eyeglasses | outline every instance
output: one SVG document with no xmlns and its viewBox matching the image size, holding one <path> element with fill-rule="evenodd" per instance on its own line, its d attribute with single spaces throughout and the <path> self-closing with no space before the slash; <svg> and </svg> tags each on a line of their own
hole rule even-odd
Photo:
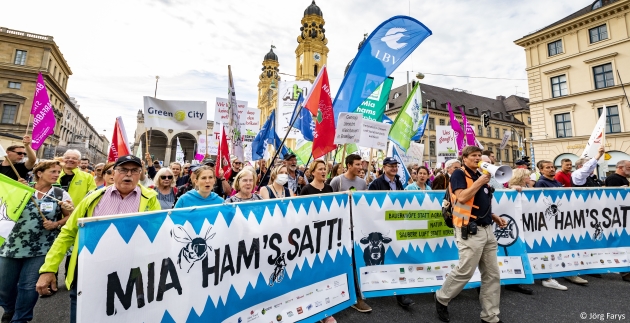
<svg viewBox="0 0 630 323">
<path fill-rule="evenodd" d="M 21 156 L 25 156 L 28 154 L 25 152 L 20 152 L 10 151 Z"/>
<path fill-rule="evenodd" d="M 114 174 L 113 173 L 113 170 L 111 169 L 107 169 L 109 170 L 105 171 L 105 174 L 110 175 Z"/>
<path fill-rule="evenodd" d="M 134 175 L 136 175 L 140 173 L 142 169 L 138 168 L 129 169 L 125 168 L 117 168 L 116 170 L 121 173 L 123 174 L 127 174 L 130 173 Z"/>
<path fill-rule="evenodd" d="M 237 165 L 242 165 L 242 162 L 235 162 L 232 164 Z"/>
<path fill-rule="evenodd" d="M 163 180 L 168 179 L 170 180 L 173 179 L 173 176 L 171 175 L 163 175 L 159 177 Z"/>
<path fill-rule="evenodd" d="M 102 169 L 97 169 L 94 171 L 98 172 L 102 171 Z"/>
</svg>

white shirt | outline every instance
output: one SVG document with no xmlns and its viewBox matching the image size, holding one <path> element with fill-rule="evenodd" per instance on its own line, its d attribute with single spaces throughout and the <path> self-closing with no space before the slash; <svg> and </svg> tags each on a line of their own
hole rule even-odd
<svg viewBox="0 0 630 323">
<path fill-rule="evenodd" d="M 591 158 L 591 159 L 584 163 L 582 167 L 573 172 L 571 175 L 572 182 L 576 185 L 584 185 L 586 182 L 587 177 L 588 177 L 592 174 L 595 169 L 597 165 L 597 159 L 593 158 Z"/>
</svg>

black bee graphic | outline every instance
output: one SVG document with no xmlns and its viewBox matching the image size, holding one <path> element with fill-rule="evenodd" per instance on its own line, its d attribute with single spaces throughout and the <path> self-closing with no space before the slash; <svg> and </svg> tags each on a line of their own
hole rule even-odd
<svg viewBox="0 0 630 323">
<path fill-rule="evenodd" d="M 182 226 L 178 225 L 171 230 L 171 235 L 176 241 L 187 244 L 179 251 L 177 263 L 182 270 L 182 258 L 190 264 L 187 272 L 189 272 L 193 264 L 206 258 L 208 254 L 208 250 L 213 251 L 212 247 L 207 244 L 207 241 L 213 238 L 216 233 L 210 234 L 212 227 L 208 229 L 203 238 L 201 237 L 191 238 L 190 236 Z"/>
</svg>

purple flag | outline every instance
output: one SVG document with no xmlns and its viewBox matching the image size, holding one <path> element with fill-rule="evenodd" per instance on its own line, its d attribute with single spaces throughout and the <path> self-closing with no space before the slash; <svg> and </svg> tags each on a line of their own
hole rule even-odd
<svg viewBox="0 0 630 323">
<path fill-rule="evenodd" d="M 451 128 L 452 128 L 454 133 L 458 151 L 458 155 L 461 155 L 464 147 L 465 146 L 464 133 L 459 122 L 456 118 L 453 112 L 450 102 L 447 102 L 451 124 Z"/>
<path fill-rule="evenodd" d="M 473 146 L 477 146 L 475 134 L 473 128 L 468 122 L 465 113 L 464 109 L 460 106 L 460 112 L 462 116 L 463 124 L 465 129 L 466 139 L 467 144 L 465 145 Z"/>
<path fill-rule="evenodd" d="M 33 121 L 32 140 L 31 147 L 36 151 L 43 143 L 47 137 L 54 133 L 56 122 L 53 109 L 47 92 L 42 74 L 40 71 L 38 78 L 34 95 L 32 108 L 30 113 L 34 116 Z"/>
</svg>

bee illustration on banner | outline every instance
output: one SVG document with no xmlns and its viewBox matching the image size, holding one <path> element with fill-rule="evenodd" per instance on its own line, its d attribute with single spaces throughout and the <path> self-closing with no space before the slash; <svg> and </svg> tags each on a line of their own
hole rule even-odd
<svg viewBox="0 0 630 323">
<path fill-rule="evenodd" d="M 182 270 L 182 258 L 189 264 L 188 273 L 196 261 L 197 262 L 206 258 L 208 254 L 208 250 L 213 251 L 212 247 L 208 245 L 208 241 L 214 237 L 216 233 L 210 234 L 212 227 L 208 229 L 203 237 L 197 236 L 199 237 L 192 238 L 181 225 L 176 225 L 171 231 L 171 235 L 176 241 L 187 244 L 179 251 L 177 263 Z"/>
</svg>

